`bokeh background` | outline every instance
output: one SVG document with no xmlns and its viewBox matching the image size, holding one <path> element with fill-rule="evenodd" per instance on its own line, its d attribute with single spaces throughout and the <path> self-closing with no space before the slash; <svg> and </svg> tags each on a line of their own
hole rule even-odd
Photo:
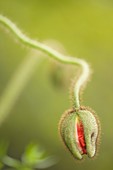
<svg viewBox="0 0 113 170">
<path fill-rule="evenodd" d="M 60 117 L 64 111 L 70 107 L 69 94 L 69 87 L 71 82 L 71 78 L 75 75 L 77 70 L 70 66 L 65 65 L 60 65 L 48 58 L 43 63 L 40 68 L 40 70 L 37 68 L 22 92 L 19 97 L 6 120 L 3 123 L 0 128 L 0 138 L 7 140 L 10 142 L 9 154 L 14 157 L 19 157 L 28 143 L 34 141 L 38 143 L 45 148 L 46 151 L 51 155 L 55 155 L 59 158 L 59 162 L 55 166 L 47 169 L 62 170 L 91 170 L 100 170 L 113 169 L 113 113 L 112 115 L 113 107 L 112 101 L 113 95 L 113 75 L 112 77 L 113 69 L 113 0 L 54 0 L 0 0 L 0 13 L 8 17 L 18 25 L 28 35 L 33 38 L 42 41 L 49 40 L 51 39 L 61 43 L 65 48 L 67 53 L 71 55 L 86 59 L 90 64 L 94 72 L 91 81 L 88 85 L 83 96 L 83 104 L 92 108 L 97 112 L 100 118 L 102 129 L 101 143 L 99 152 L 97 158 L 93 160 L 86 159 L 85 161 L 80 164 L 76 162 L 64 148 L 58 137 L 57 127 Z M 4 91 L 13 75 L 28 53 L 30 49 L 17 42 L 13 36 L 9 36 L 1 27 L 0 32 L 0 96 L 2 97 Z"/>
</svg>

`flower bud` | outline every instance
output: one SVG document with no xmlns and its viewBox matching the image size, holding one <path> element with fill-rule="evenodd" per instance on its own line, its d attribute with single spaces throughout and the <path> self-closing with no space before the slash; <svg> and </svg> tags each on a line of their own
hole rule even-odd
<svg viewBox="0 0 113 170">
<path fill-rule="evenodd" d="M 60 134 L 63 141 L 63 142 L 66 146 L 70 152 L 76 159 L 81 160 L 83 157 L 83 155 L 87 155 L 91 158 L 95 156 L 97 148 L 97 142 L 99 135 L 99 125 L 97 120 L 93 113 L 86 108 L 81 108 L 77 110 L 73 109 L 72 109 L 65 112 L 60 121 L 59 128 Z"/>
</svg>

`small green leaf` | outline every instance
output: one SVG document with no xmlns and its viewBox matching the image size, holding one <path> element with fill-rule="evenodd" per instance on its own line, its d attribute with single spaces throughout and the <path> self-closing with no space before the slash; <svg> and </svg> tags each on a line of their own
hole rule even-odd
<svg viewBox="0 0 113 170">
<path fill-rule="evenodd" d="M 8 156 L 5 156 L 3 159 L 3 163 L 8 166 L 11 167 L 15 168 L 19 168 L 21 165 L 20 161 L 17 160 Z"/>
<path fill-rule="evenodd" d="M 48 168 L 58 163 L 58 158 L 57 158 L 54 156 L 51 156 L 47 157 L 39 161 L 37 165 L 36 164 L 35 168 L 42 169 Z"/>
<path fill-rule="evenodd" d="M 22 157 L 22 162 L 26 165 L 32 167 L 38 163 L 38 161 L 42 159 L 44 155 L 44 151 L 43 150 L 39 150 L 41 149 L 35 144 L 29 144 L 26 149 Z"/>
</svg>

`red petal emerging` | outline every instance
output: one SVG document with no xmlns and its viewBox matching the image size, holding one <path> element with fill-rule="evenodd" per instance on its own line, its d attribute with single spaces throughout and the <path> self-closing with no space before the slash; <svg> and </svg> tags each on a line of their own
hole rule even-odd
<svg viewBox="0 0 113 170">
<path fill-rule="evenodd" d="M 77 123 L 77 127 L 78 141 L 80 146 L 82 150 L 83 154 L 87 154 L 86 147 L 85 139 L 84 134 L 84 130 L 82 122 L 79 120 Z"/>
</svg>

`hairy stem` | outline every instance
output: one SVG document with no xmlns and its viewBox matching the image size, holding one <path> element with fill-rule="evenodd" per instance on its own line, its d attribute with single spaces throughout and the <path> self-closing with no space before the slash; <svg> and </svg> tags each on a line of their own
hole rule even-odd
<svg viewBox="0 0 113 170">
<path fill-rule="evenodd" d="M 75 84 L 74 89 L 74 104 L 75 108 L 79 108 L 80 106 L 80 92 L 81 88 L 85 83 L 88 79 L 90 71 L 89 66 L 87 62 L 81 59 L 75 58 L 76 57 L 65 56 L 56 51 L 42 43 L 39 42 L 31 39 L 22 33 L 20 29 L 11 21 L 7 18 L 1 15 L 0 16 L 0 20 L 1 24 L 2 24 L 13 32 L 18 39 L 24 44 L 29 46 L 33 48 L 41 51 L 44 52 L 54 59 L 55 59 L 63 63 L 68 64 L 80 65 L 82 69 L 82 72 L 79 78 Z"/>
<path fill-rule="evenodd" d="M 29 53 L 29 54 L 24 60 L 17 70 L 8 84 L 6 88 L 1 97 L 0 104 L 0 126 L 2 122 L 3 122 L 10 112 L 10 111 L 14 105 L 20 95 L 30 78 L 33 73 L 38 65 L 41 64 L 42 61 L 41 54 L 34 52 L 33 51 Z M 38 54 L 38 58 L 37 56 Z"/>
</svg>

